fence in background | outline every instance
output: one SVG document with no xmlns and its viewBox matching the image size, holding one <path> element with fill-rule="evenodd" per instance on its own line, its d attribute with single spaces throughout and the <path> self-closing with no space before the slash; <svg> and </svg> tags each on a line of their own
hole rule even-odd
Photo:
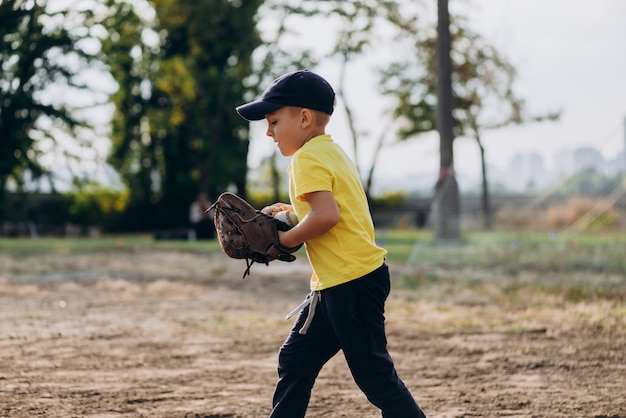
<svg viewBox="0 0 626 418">
<path fill-rule="evenodd" d="M 591 181 L 587 187 L 580 188 L 577 194 L 564 193 L 571 178 L 563 180 L 551 188 L 537 193 L 506 195 L 498 194 L 490 197 L 494 229 L 515 230 L 548 231 L 563 234 L 585 232 L 626 232 L 626 174 L 622 182 L 611 190 L 600 189 Z M 89 228 L 81 228 L 66 221 L 67 206 L 61 195 L 39 194 L 17 195 L 8 194 L 0 217 L 0 236 L 31 236 L 35 233 L 39 235 L 76 236 L 91 233 Z M 375 225 L 378 229 L 411 228 L 431 228 L 431 216 L 432 198 L 419 198 L 411 197 L 403 200 L 391 207 L 376 206 L 371 210 Z M 483 223 L 483 215 L 480 195 L 462 195 L 460 200 L 461 220 L 461 230 L 481 230 Z"/>
<path fill-rule="evenodd" d="M 568 183 L 571 179 L 565 179 L 551 188 L 537 193 L 506 195 L 494 195 L 490 197 L 494 229 L 549 231 L 564 233 L 593 232 L 626 232 L 626 177 L 611 190 L 601 190 L 591 182 L 576 193 L 564 193 L 568 188 Z M 392 208 L 376 207 L 371 211 L 377 228 L 430 228 L 432 198 L 407 198 Z M 482 229 L 483 222 L 482 199 L 477 195 L 462 195 L 460 200 L 461 224 L 463 230 L 473 230 Z"/>
</svg>

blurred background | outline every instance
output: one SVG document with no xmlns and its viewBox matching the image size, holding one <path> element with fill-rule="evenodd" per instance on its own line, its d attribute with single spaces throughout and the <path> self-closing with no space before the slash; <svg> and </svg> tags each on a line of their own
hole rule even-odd
<svg viewBox="0 0 626 418">
<path fill-rule="evenodd" d="M 194 210 L 201 195 L 210 201 L 226 189 L 240 194 L 259 206 L 287 199 L 286 168 L 289 161 L 278 154 L 261 121 L 250 124 L 238 117 L 233 108 L 256 97 L 278 74 L 306 67 L 326 77 L 337 91 L 338 103 L 328 131 L 357 163 L 378 229 L 433 229 L 437 213 L 455 218 L 460 232 L 480 230 L 514 230 L 556 233 L 623 233 L 626 228 L 626 58 L 622 44 L 626 36 L 626 3 L 619 0 L 573 3 L 566 0 L 507 0 L 393 1 L 173 0 L 7 0 L 0 2 L 0 97 L 0 237 L 83 236 L 123 233 L 148 233 L 163 240 L 196 237 Z M 437 126 L 437 22 L 443 2 L 449 10 L 453 134 L 453 158 L 442 158 L 442 141 Z M 444 171 L 456 180 L 451 211 L 442 212 L 439 191 Z"/>
</svg>

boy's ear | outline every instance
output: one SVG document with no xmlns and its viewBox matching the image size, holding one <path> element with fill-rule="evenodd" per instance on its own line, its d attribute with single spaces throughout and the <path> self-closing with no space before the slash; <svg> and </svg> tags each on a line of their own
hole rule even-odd
<svg viewBox="0 0 626 418">
<path fill-rule="evenodd" d="M 300 112 L 301 120 L 301 124 L 302 128 L 306 128 L 310 126 L 314 121 L 314 116 L 311 110 L 307 108 L 302 108 Z"/>
</svg>

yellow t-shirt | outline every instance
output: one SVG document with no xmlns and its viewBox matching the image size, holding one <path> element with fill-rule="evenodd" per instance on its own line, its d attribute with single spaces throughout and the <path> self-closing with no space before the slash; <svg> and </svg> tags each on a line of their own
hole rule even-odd
<svg viewBox="0 0 626 418">
<path fill-rule="evenodd" d="M 329 135 L 321 135 L 310 140 L 294 154 L 288 169 L 290 181 L 289 188 L 290 200 L 300 220 L 311 210 L 303 196 L 307 193 L 319 191 L 331 191 L 338 205 L 341 219 L 330 231 L 305 243 L 306 252 L 312 267 L 311 290 L 320 290 L 335 286 L 364 276 L 382 265 L 386 255 L 386 250 L 377 246 L 375 242 L 374 228 L 366 197 L 355 166 L 339 145 L 334 142 Z"/>
</svg>

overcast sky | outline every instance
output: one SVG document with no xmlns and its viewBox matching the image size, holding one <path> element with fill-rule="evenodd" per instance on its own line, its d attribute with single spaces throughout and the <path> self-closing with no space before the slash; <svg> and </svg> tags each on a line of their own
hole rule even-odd
<svg viewBox="0 0 626 418">
<path fill-rule="evenodd" d="M 523 128 L 518 128 L 490 135 L 489 144 L 505 156 L 506 149 L 550 153 L 565 148 L 590 145 L 598 148 L 607 158 L 624 149 L 624 119 L 626 115 L 626 2 L 622 0 L 505 0 L 474 0 L 481 6 L 476 11 L 476 27 L 485 32 L 484 36 L 506 53 L 518 70 L 520 91 L 531 109 L 542 111 L 556 108 L 563 110 L 562 121 Z"/>
<path fill-rule="evenodd" d="M 625 145 L 624 120 L 626 116 L 626 0 L 475 0 L 469 1 L 452 0 L 451 9 L 462 2 L 465 11 L 471 4 L 470 25 L 508 58 L 518 71 L 517 90 L 526 101 L 529 110 L 539 113 L 557 110 L 563 111 L 561 121 L 505 129 L 484 134 L 488 163 L 503 168 L 515 153 L 538 152 L 544 156 L 546 165 L 551 167 L 553 155 L 563 150 L 586 146 L 594 146 L 608 159 L 623 151 Z M 438 173 L 439 149 L 438 137 L 433 136 L 405 145 L 390 147 L 382 153 L 378 172 L 379 176 L 402 177 L 419 173 Z M 461 176 L 474 176 L 478 174 L 479 154 L 476 146 L 471 140 L 456 140 L 455 149 L 455 167 Z M 344 120 L 339 114 L 330 122 L 329 131 L 350 154 L 351 146 Z M 256 155 L 264 155 L 272 149 L 271 140 L 263 140 L 253 143 L 252 166 Z M 374 113 L 365 116 L 372 130 L 379 129 L 380 119 Z M 333 83 L 335 74 L 330 67 L 324 66 L 319 69 Z M 364 144 L 363 156 L 358 158 L 365 163 L 368 159 L 368 145 Z M 363 107 L 354 105 L 356 112 L 361 115 L 367 112 Z"/>
</svg>

